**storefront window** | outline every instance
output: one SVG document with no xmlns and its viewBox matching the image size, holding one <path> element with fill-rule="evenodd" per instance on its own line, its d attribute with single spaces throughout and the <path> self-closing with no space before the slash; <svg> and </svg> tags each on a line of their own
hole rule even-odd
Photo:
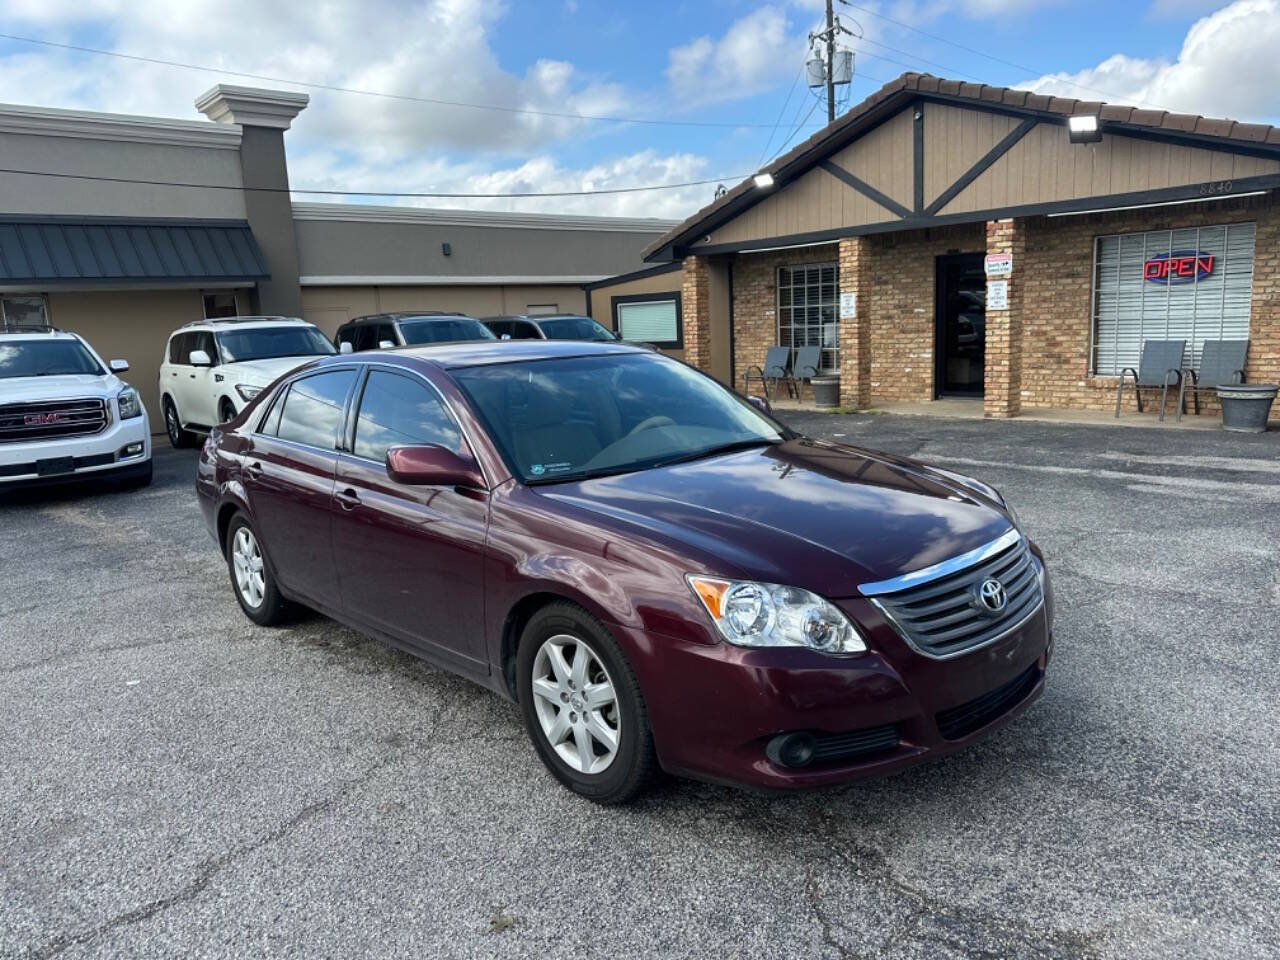
<svg viewBox="0 0 1280 960">
<path fill-rule="evenodd" d="M 1204 340 L 1248 340 L 1256 225 L 1246 223 L 1098 237 L 1095 250 L 1092 370 L 1098 376 L 1118 375 L 1125 367 L 1138 367 L 1143 342 L 1152 339 L 1186 339 L 1189 350 L 1183 361 L 1198 369 Z"/>
<path fill-rule="evenodd" d="M 204 293 L 203 298 L 203 303 L 205 319 L 216 319 L 234 317 L 238 315 L 236 296 L 234 292 L 227 292 L 223 293 Z"/>
<path fill-rule="evenodd" d="M 822 372 L 839 372 L 838 278 L 837 264 L 832 262 L 779 267 L 778 272 L 777 297 L 778 303 L 778 344 L 791 347 L 822 346 Z"/>
<path fill-rule="evenodd" d="M 40 295 L 28 296 L 9 296 L 0 297 L 0 325 L 15 326 L 49 326 L 47 305 L 44 297 Z"/>
</svg>

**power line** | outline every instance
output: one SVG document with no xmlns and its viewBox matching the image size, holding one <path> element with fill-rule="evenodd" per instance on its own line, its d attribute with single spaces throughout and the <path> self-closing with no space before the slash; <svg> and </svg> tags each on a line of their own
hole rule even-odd
<svg viewBox="0 0 1280 960">
<path fill-rule="evenodd" d="M 764 161 L 772 142 L 797 86 L 800 77 L 805 73 L 806 65 L 802 63 L 794 78 L 785 100 L 770 131 L 769 136 L 756 167 L 763 166 Z"/>
<path fill-rule="evenodd" d="M 279 83 L 332 92 L 449 107 L 492 111 L 504 113 L 586 121 L 667 126 L 721 128 L 769 128 L 769 124 L 748 122 L 704 121 L 622 117 L 607 115 L 593 115 L 459 101 L 346 87 L 338 85 L 265 75 L 101 49 L 4 33 L 0 33 L 0 39 L 138 62 L 274 83 Z"/>
<path fill-rule="evenodd" d="M 916 27 L 910 24 L 846 0 L 839 0 L 842 4 L 935 41 L 946 44 L 966 52 L 1009 67 L 1031 76 L 1049 76 L 1053 71 L 1025 66 Z M 867 42 L 895 52 L 910 56 L 916 60 L 975 80 L 980 79 L 970 74 L 964 73 L 872 40 L 862 38 Z M 1117 102 L 1127 102 L 1129 98 L 1064 79 L 1063 83 L 1104 97 Z M 1145 101 L 1135 100 L 1138 104 L 1168 111 L 1167 107 Z"/>
<path fill-rule="evenodd" d="M 250 192 L 339 196 L 407 198 L 472 199 L 488 199 L 597 196 L 667 190 L 711 184 L 726 180 L 742 180 L 747 175 L 738 175 L 667 184 L 571 191 L 495 193 L 412 192 L 265 187 L 243 186 L 127 178 L 8 168 L 0 168 L 0 174 L 13 174 L 101 182 Z"/>
</svg>

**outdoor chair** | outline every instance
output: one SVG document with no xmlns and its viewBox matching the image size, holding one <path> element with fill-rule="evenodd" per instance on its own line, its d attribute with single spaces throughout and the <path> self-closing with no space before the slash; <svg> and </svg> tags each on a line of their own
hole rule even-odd
<svg viewBox="0 0 1280 960">
<path fill-rule="evenodd" d="M 791 347 L 778 345 L 768 348 L 763 366 L 753 365 L 744 373 L 744 394 L 750 394 L 750 385 L 753 380 L 760 382 L 764 390 L 766 399 L 772 400 L 769 393 L 771 383 L 775 387 L 780 381 L 786 388 L 789 396 L 797 396 L 798 391 L 790 369 Z"/>
<path fill-rule="evenodd" d="M 1144 342 L 1138 368 L 1127 367 L 1122 370 L 1117 391 L 1115 418 L 1119 418 L 1126 377 L 1132 376 L 1134 383 L 1134 393 L 1139 414 L 1143 411 L 1141 391 L 1143 387 L 1162 387 L 1159 421 L 1163 422 L 1169 387 L 1176 384 L 1181 394 L 1183 378 L 1183 360 L 1186 340 L 1149 340 Z"/>
<path fill-rule="evenodd" d="M 1181 419 L 1184 407 L 1184 393 L 1190 391 L 1195 413 L 1200 414 L 1199 392 L 1214 392 L 1219 385 L 1244 383 L 1244 368 L 1249 340 L 1212 340 L 1204 342 L 1199 371 L 1189 368 L 1185 370 L 1179 393 L 1177 420 Z M 1189 375 L 1190 384 L 1186 383 Z"/>
<path fill-rule="evenodd" d="M 797 347 L 792 367 L 792 378 L 795 383 L 797 396 L 799 396 L 804 382 L 820 374 L 822 348 L 818 346 Z"/>
</svg>

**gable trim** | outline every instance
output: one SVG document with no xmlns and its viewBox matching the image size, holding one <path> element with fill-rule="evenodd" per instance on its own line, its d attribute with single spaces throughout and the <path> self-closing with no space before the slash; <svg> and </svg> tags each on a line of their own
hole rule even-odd
<svg viewBox="0 0 1280 960">
<path fill-rule="evenodd" d="M 924 209 L 923 213 L 928 216 L 933 216 L 959 195 L 975 180 L 1030 132 L 1040 121 L 1036 118 L 1027 118 L 1008 134 Z"/>
<path fill-rule="evenodd" d="M 900 217 L 906 218 L 912 215 L 911 211 L 888 196 L 843 168 L 828 159 L 819 161 L 816 165 L 877 204 Z"/>
</svg>

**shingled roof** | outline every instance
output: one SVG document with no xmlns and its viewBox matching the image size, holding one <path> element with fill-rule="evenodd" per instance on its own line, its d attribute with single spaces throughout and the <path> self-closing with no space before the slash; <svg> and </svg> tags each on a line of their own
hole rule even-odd
<svg viewBox="0 0 1280 960">
<path fill-rule="evenodd" d="M 1213 140 L 1251 145 L 1273 145 L 1280 148 L 1280 127 L 1092 101 L 1052 96 L 985 84 L 947 80 L 925 73 L 905 72 L 785 154 L 771 162 L 763 170 L 779 180 L 808 168 L 812 163 L 855 139 L 863 128 L 909 104 L 920 95 L 957 101 L 968 101 L 1056 118 L 1095 113 L 1103 123 L 1166 131 L 1172 136 L 1203 138 L 1211 145 Z M 752 177 L 748 177 L 710 204 L 695 213 L 645 249 L 643 255 L 646 260 L 690 234 L 704 230 L 702 225 L 741 203 L 755 189 Z"/>
</svg>

